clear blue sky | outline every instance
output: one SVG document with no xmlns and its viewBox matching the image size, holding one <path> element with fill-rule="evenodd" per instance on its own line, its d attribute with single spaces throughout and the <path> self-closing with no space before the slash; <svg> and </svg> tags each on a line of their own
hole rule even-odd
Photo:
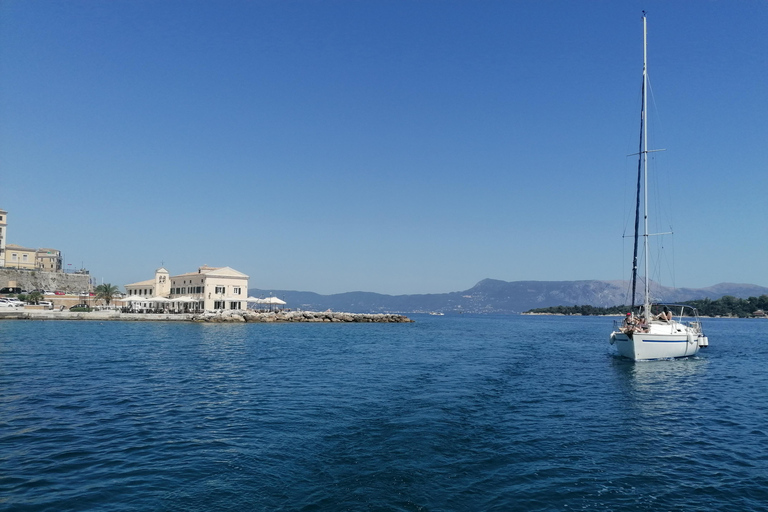
<svg viewBox="0 0 768 512">
<path fill-rule="evenodd" d="M 202 264 L 233 267 L 251 275 L 250 286 L 334 293 L 359 290 L 393 294 L 460 291 L 485 278 L 516 280 L 628 279 L 630 246 L 621 240 L 629 219 L 635 161 L 625 155 L 636 151 L 642 50 L 641 10 L 648 10 L 650 73 L 655 105 L 651 145 L 668 149 L 658 156 L 665 210 L 677 235 L 664 245 L 672 252 L 674 275 L 662 284 L 699 288 L 722 282 L 768 284 L 768 1 L 721 1 L 236 1 L 150 0 L 58 1 L 3 0 L 0 4 L 0 208 L 9 211 L 9 243 L 60 248 L 73 268 L 84 264 L 98 280 L 121 285 L 151 277 L 161 262 L 173 273 L 192 271 Z"/>
</svg>

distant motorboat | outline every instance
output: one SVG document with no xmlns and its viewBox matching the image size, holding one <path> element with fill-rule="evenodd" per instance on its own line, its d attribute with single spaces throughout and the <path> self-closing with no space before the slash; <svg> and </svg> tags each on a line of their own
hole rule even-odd
<svg viewBox="0 0 768 512">
<path fill-rule="evenodd" d="M 643 43 L 644 53 L 640 144 L 638 172 L 633 261 L 632 272 L 632 310 L 623 321 L 615 322 L 614 329 L 610 336 L 610 343 L 617 347 L 619 355 L 636 361 L 688 357 L 696 354 L 700 348 L 708 346 L 708 339 L 704 334 L 696 309 L 686 305 L 674 304 L 652 304 L 650 296 L 649 261 L 649 243 L 648 222 L 648 153 L 658 150 L 647 150 L 647 91 L 648 87 L 647 68 L 647 29 L 645 12 L 643 14 Z M 641 191 L 644 191 L 643 210 L 644 227 L 643 232 L 644 256 L 644 302 L 638 311 L 634 311 L 635 294 L 637 282 L 637 265 L 639 238 L 640 204 Z"/>
<path fill-rule="evenodd" d="M 440 312 L 430 312 L 429 315 L 436 316 L 444 316 L 444 313 Z"/>
</svg>

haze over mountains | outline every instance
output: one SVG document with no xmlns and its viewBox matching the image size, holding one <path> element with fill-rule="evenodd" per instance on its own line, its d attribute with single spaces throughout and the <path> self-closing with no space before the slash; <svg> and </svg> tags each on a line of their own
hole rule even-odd
<svg viewBox="0 0 768 512">
<path fill-rule="evenodd" d="M 318 311 L 331 310 L 357 313 L 380 312 L 416 313 L 421 312 L 514 314 L 537 308 L 555 306 L 591 305 L 603 307 L 626 304 L 629 296 L 629 284 L 625 281 L 521 281 L 509 282 L 485 278 L 469 290 L 438 294 L 388 295 L 369 292 L 351 292 L 329 295 L 298 291 L 249 289 L 249 295 L 259 297 L 276 296 L 286 301 L 289 308 Z M 652 288 L 653 296 L 667 302 L 684 302 L 690 300 L 710 298 L 714 300 L 726 295 L 744 298 L 768 294 L 768 288 L 755 285 L 724 283 L 701 289 L 660 287 L 653 283 Z"/>
</svg>

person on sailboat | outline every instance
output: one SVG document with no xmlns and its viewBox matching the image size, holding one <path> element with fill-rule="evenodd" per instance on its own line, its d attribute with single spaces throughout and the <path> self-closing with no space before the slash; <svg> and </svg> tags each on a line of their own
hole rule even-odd
<svg viewBox="0 0 768 512">
<path fill-rule="evenodd" d="M 656 318 L 661 321 L 668 322 L 672 320 L 672 314 L 670 310 L 669 310 L 667 306 L 664 306 L 662 311 Z"/>
<path fill-rule="evenodd" d="M 638 332 L 646 332 L 647 327 L 644 323 L 642 317 L 638 317 L 634 316 L 631 312 L 628 312 L 626 317 L 624 321 L 623 331 L 627 333 Z"/>
<path fill-rule="evenodd" d="M 631 312 L 627 312 L 623 322 L 622 329 L 622 330 L 626 332 L 632 330 L 632 329 L 635 325 L 635 323 Z"/>
</svg>

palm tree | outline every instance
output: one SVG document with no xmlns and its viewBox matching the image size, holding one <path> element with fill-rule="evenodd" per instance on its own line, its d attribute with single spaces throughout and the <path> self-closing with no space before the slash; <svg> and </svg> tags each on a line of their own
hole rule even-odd
<svg viewBox="0 0 768 512">
<path fill-rule="evenodd" d="M 108 306 L 119 290 L 118 287 L 109 283 L 103 283 L 105 284 L 98 285 L 95 289 L 97 299 L 101 299 L 105 301 Z"/>
</svg>

